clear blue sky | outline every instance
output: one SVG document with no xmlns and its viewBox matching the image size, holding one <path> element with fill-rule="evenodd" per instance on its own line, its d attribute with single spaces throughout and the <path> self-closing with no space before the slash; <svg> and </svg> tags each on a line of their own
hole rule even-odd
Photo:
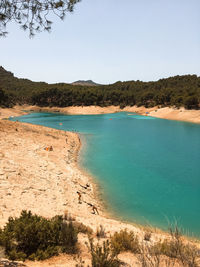
<svg viewBox="0 0 200 267">
<path fill-rule="evenodd" d="M 51 34 L 41 33 L 30 40 L 27 32 L 20 31 L 18 25 L 10 24 L 8 28 L 9 33 L 8 37 L 0 40 L 0 65 L 13 72 L 17 77 L 28 78 L 35 81 L 58 82 L 71 82 L 81 79 L 91 79 L 99 83 L 112 83 L 119 80 L 139 80 L 148 81 L 176 75 L 189 74 L 196 74 L 200 77 L 200 0 L 83 0 L 76 6 L 74 14 L 69 14 L 63 22 L 54 18 L 55 22 L 53 25 Z"/>
</svg>

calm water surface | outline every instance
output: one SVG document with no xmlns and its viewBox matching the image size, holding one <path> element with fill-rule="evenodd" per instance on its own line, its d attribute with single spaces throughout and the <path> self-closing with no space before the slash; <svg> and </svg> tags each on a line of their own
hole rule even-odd
<svg viewBox="0 0 200 267">
<path fill-rule="evenodd" d="M 107 201 L 107 209 L 120 218 L 142 224 L 149 224 L 166 229 L 170 222 L 177 222 L 184 230 L 186 234 L 194 235 L 200 238 L 200 125 L 184 122 L 165 120 L 122 112 L 122 113 L 98 115 L 68 115 L 45 113 L 35 113 L 12 119 L 64 130 L 74 130 L 81 133 L 82 140 L 86 141 L 81 153 L 80 164 L 96 177 L 102 189 L 103 198 Z"/>
</svg>

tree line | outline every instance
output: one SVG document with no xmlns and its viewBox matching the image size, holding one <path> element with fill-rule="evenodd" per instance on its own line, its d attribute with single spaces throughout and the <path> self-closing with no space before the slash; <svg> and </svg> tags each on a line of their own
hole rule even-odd
<svg viewBox="0 0 200 267">
<path fill-rule="evenodd" d="M 90 86 L 75 85 L 63 83 L 51 84 L 43 82 L 33 82 L 27 79 L 20 79 L 15 77 L 12 73 L 7 71 L 2 67 L 0 67 L 0 106 L 11 106 L 17 104 L 24 104 L 37 105 L 43 107 L 48 107 L 55 106 L 59 107 L 76 106 L 85 106 L 94 105 L 101 106 L 118 105 L 122 108 L 126 106 L 133 106 L 133 105 L 149 107 L 159 106 L 163 107 L 168 106 L 174 106 L 178 108 L 183 106 L 187 109 L 200 109 L 200 77 L 193 75 L 176 76 L 152 82 L 132 81 L 122 82 L 120 81 L 113 84 L 106 85 Z"/>
</svg>

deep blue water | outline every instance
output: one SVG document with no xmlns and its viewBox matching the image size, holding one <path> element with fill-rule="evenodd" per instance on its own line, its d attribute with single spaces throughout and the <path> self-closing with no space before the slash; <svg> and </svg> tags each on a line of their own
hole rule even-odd
<svg viewBox="0 0 200 267">
<path fill-rule="evenodd" d="M 167 229 L 169 223 L 177 221 L 179 226 L 183 228 L 185 232 L 200 238 L 200 125 L 185 122 L 165 120 L 122 112 L 122 113 L 98 115 L 68 115 L 45 113 L 35 113 L 12 119 L 64 130 L 72 130 L 81 133 L 82 140 L 86 141 L 82 151 L 80 161 L 82 166 L 95 176 L 102 190 L 103 197 L 106 201 L 107 205 L 107 209 L 120 218 L 142 224 L 148 224 L 162 228 Z"/>
</svg>

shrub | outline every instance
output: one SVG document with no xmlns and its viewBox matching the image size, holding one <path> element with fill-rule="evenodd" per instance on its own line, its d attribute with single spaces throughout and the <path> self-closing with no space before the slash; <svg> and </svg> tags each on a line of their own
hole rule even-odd
<svg viewBox="0 0 200 267">
<path fill-rule="evenodd" d="M 2 237 L 3 231 L 0 227 L 0 246 L 4 245 L 3 244 L 2 241 Z"/>
<path fill-rule="evenodd" d="M 127 230 L 121 230 L 118 234 L 117 232 L 111 237 L 111 241 L 112 247 L 115 253 L 119 254 L 121 252 L 126 251 L 130 251 L 136 253 L 137 253 L 140 251 L 140 247 L 139 244 L 138 239 L 134 234 L 131 230 L 131 232 L 127 232 Z"/>
<path fill-rule="evenodd" d="M 92 239 L 89 240 L 90 244 L 90 250 L 92 258 L 92 267 L 119 267 L 120 265 L 119 260 L 118 262 L 117 256 L 112 250 L 110 242 L 108 240 L 103 242 L 103 245 L 101 246 L 98 244 L 95 246 Z"/>
<path fill-rule="evenodd" d="M 96 234 L 97 238 L 105 238 L 106 236 L 105 229 L 101 224 L 100 227 L 97 228 L 97 230 Z"/>
<path fill-rule="evenodd" d="M 160 253 L 153 253 L 148 245 L 141 245 L 140 250 L 140 254 L 137 256 L 139 261 L 140 262 L 142 267 L 157 267 L 161 266 L 160 264 L 161 260 L 161 256 Z"/>
<path fill-rule="evenodd" d="M 16 252 L 16 250 L 12 250 L 9 254 L 9 259 L 12 260 L 18 259 L 19 260 L 24 261 L 26 257 L 26 254 L 22 252 Z"/>
<path fill-rule="evenodd" d="M 185 243 L 182 238 L 181 232 L 179 231 L 178 227 L 173 228 L 170 228 L 171 239 L 169 240 L 164 240 L 163 242 L 159 242 L 154 245 L 151 249 L 151 254 L 155 254 L 164 255 L 172 259 L 176 259 L 182 266 L 187 267 L 195 267 L 199 266 L 200 262 L 199 253 L 197 247 L 190 243 Z"/>
<path fill-rule="evenodd" d="M 70 213 L 67 211 L 65 211 L 64 216 L 64 220 L 71 221 L 75 221 L 75 217 L 72 216 L 71 213 Z"/>
<path fill-rule="evenodd" d="M 80 233 L 78 232 L 85 234 L 91 235 L 93 232 L 93 231 L 90 227 L 83 224 L 84 223 L 76 222 L 76 220 L 73 224 L 77 232 Z"/>
<path fill-rule="evenodd" d="M 84 266 L 85 262 L 82 258 L 80 254 L 81 253 L 78 253 L 75 258 L 76 262 L 77 262 L 75 266 L 76 267 L 84 267 L 85 265 Z"/>
<path fill-rule="evenodd" d="M 69 222 L 69 224 L 65 223 L 62 224 L 62 251 L 65 252 L 69 253 L 73 253 L 77 252 L 77 249 L 76 244 L 78 239 L 77 238 L 77 233 L 72 223 L 73 222 Z"/>
<path fill-rule="evenodd" d="M 198 267 L 200 266 L 199 253 L 196 247 L 190 244 L 184 245 L 182 242 L 180 247 L 177 247 L 173 242 L 166 240 L 162 241 L 164 242 L 159 242 L 153 246 L 151 247 L 146 246 L 145 249 L 141 249 L 141 251 L 139 257 L 138 257 L 141 263 L 144 262 L 143 266 L 174 266 L 175 261 L 178 264 L 175 266 L 194 267 Z M 166 265 L 163 265 L 163 261 L 161 262 L 162 255 L 168 256 L 165 259 L 165 261 Z M 154 262 L 155 265 L 150 265 L 149 261 L 150 263 Z"/>
<path fill-rule="evenodd" d="M 144 235 L 144 240 L 146 241 L 150 241 L 151 237 L 151 232 L 150 231 L 146 231 Z"/>
<path fill-rule="evenodd" d="M 152 251 L 159 251 L 161 255 L 162 254 L 165 255 L 171 258 L 178 258 L 184 246 L 181 238 L 181 234 L 177 226 L 173 229 L 174 228 L 170 228 L 170 233 L 171 237 L 170 240 L 164 240 L 163 242 L 159 242 L 155 244 L 152 248 Z"/>
<path fill-rule="evenodd" d="M 186 109 L 198 109 L 199 107 L 199 102 L 197 96 L 189 96 L 185 98 L 184 101 L 184 105 Z"/>
<path fill-rule="evenodd" d="M 184 246 L 182 251 L 181 252 L 179 259 L 183 265 L 183 266 L 192 267 L 199 267 L 200 265 L 200 256 L 199 251 L 194 245 L 188 244 Z"/>
<path fill-rule="evenodd" d="M 5 91 L 0 88 L 0 107 L 4 107 L 2 108 L 8 107 L 12 107 L 11 100 L 8 95 L 4 92 Z"/>
<path fill-rule="evenodd" d="M 120 103 L 120 109 L 124 109 L 126 106 L 126 104 L 124 103 Z"/>
<path fill-rule="evenodd" d="M 140 254 L 137 255 L 137 257 L 142 267 L 179 267 L 183 266 L 178 264 L 178 262 L 174 259 L 167 257 L 165 257 L 161 255 L 159 250 L 152 250 L 152 247 L 146 244 L 144 246 L 144 243 L 141 247 Z"/>
<path fill-rule="evenodd" d="M 54 255 L 58 255 L 60 251 L 73 253 L 76 250 L 77 234 L 75 229 L 72 224 L 73 223 L 65 224 L 63 222 L 63 216 L 56 216 L 51 219 L 46 219 L 40 216 L 36 215 L 32 215 L 31 211 L 22 211 L 20 218 L 15 218 L 10 217 L 8 222 L 4 228 L 0 235 L 0 244 L 5 248 L 5 252 L 8 257 L 13 260 L 17 259 L 22 260 L 28 258 L 32 260 L 36 259 L 41 260 L 48 258 Z"/>
</svg>

